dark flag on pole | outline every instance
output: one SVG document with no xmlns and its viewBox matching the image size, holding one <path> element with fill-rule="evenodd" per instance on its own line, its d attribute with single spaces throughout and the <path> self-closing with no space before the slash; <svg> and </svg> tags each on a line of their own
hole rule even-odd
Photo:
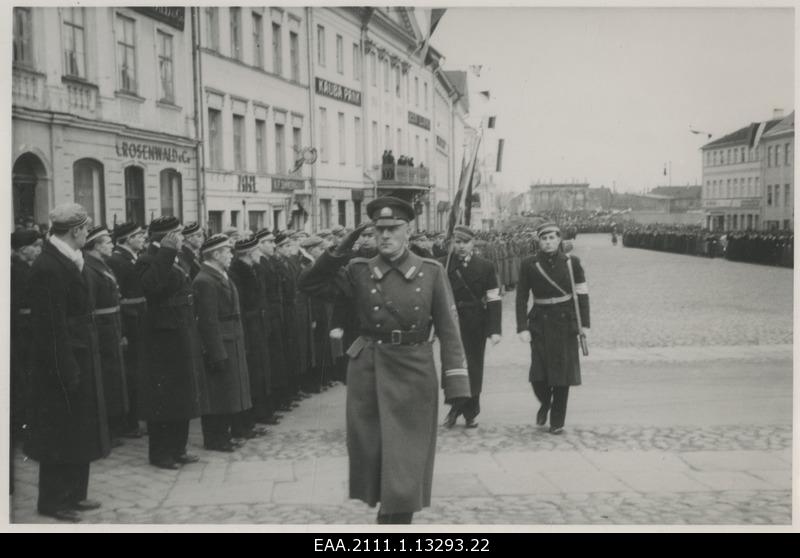
<svg viewBox="0 0 800 558">
<path fill-rule="evenodd" d="M 469 160 L 462 166 L 462 170 L 459 182 L 459 187 L 454 197 L 449 216 L 447 233 L 446 238 L 449 240 L 452 236 L 455 225 L 458 224 L 463 216 L 462 211 L 462 203 L 465 208 L 471 206 L 471 189 L 472 181 L 477 159 L 479 146 L 481 141 L 481 136 L 478 135 Z"/>
<path fill-rule="evenodd" d="M 502 161 L 504 145 L 504 139 L 499 139 L 498 142 L 497 158 L 496 165 L 496 172 L 502 172 Z"/>
</svg>

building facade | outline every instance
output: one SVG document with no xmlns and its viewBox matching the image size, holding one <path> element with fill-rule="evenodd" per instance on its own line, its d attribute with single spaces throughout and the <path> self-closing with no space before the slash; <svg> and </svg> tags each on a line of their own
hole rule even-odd
<svg viewBox="0 0 800 558">
<path fill-rule="evenodd" d="M 589 187 L 589 183 L 538 183 L 530 186 L 530 209 L 535 212 L 539 211 L 558 210 L 581 210 L 587 208 L 587 204 Z"/>
<path fill-rule="evenodd" d="M 794 142 L 794 111 L 762 136 L 762 165 L 764 192 L 762 199 L 763 214 L 762 221 L 764 230 L 793 230 L 794 204 L 794 166 L 793 162 Z"/>
<path fill-rule="evenodd" d="M 190 12 L 184 8 L 22 8 L 13 8 L 12 138 L 12 208 L 14 221 L 31 218 L 37 223 L 47 223 L 49 210 L 57 204 L 74 201 L 86 207 L 94 223 L 111 225 L 129 220 L 145 225 L 155 216 L 174 215 L 183 220 L 196 220 L 201 213 L 197 184 L 198 169 Z"/>
</svg>

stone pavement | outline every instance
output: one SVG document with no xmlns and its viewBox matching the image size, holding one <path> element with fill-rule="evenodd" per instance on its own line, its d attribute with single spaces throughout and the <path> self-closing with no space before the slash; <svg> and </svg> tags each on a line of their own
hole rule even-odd
<svg viewBox="0 0 800 558">
<path fill-rule="evenodd" d="M 776 334 L 766 344 L 747 342 L 756 336 L 745 324 L 736 327 L 745 336 L 735 345 L 711 342 L 714 332 L 692 345 L 680 345 L 692 335 L 666 330 L 657 334 L 674 342 L 661 346 L 648 340 L 627 344 L 623 340 L 603 341 L 603 316 L 602 285 L 594 286 L 591 275 L 603 258 L 631 259 L 633 268 L 650 252 L 629 250 L 609 254 L 601 245 L 585 241 L 582 257 L 597 304 L 593 304 L 593 329 L 590 333 L 591 356 L 583 360 L 583 385 L 571 390 L 566 433 L 555 437 L 533 424 L 537 405 L 527 382 L 528 348 L 516 339 L 513 321 L 513 292 L 504 301 L 504 339 L 498 347 L 489 347 L 479 429 L 439 429 L 432 507 L 415 515 L 415 525 L 503 525 L 520 526 L 597 525 L 757 525 L 790 526 L 792 518 L 792 346 L 786 342 L 786 309 L 776 305 Z M 85 524 L 202 524 L 322 526 L 374 524 L 375 510 L 347 498 L 347 463 L 344 426 L 345 387 L 340 385 L 304 401 L 264 438 L 251 441 L 234 454 L 203 451 L 198 421 L 193 422 L 190 442 L 203 461 L 175 471 L 162 471 L 146 465 L 146 440 L 125 441 L 109 458 L 92 464 L 89 496 L 103 502 L 102 509 L 84 514 Z M 11 501 L 13 523 L 55 524 L 35 513 L 37 466 L 17 452 L 15 493 Z M 722 304 L 744 299 L 749 284 L 706 306 L 714 315 Z M 740 264 L 746 273 L 763 273 L 758 267 Z M 697 307 L 698 323 L 705 323 L 704 307 Z M 662 307 L 654 306 L 647 317 L 659 317 Z M 642 335 L 635 324 L 627 325 L 634 336 Z M 729 312 L 727 322 L 736 320 L 736 311 Z"/>
</svg>

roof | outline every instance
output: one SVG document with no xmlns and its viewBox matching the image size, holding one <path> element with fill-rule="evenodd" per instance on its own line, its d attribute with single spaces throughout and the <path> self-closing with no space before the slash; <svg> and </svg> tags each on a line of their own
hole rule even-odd
<svg viewBox="0 0 800 558">
<path fill-rule="evenodd" d="M 700 198 L 702 187 L 700 186 L 659 186 L 651 190 L 650 193 L 655 195 L 666 196 L 670 198 Z"/>
<path fill-rule="evenodd" d="M 570 187 L 575 188 L 588 188 L 590 183 L 540 183 L 530 185 L 530 188 L 566 188 Z"/>
<path fill-rule="evenodd" d="M 718 139 L 704 145 L 702 149 L 732 145 L 746 144 L 751 147 L 754 144 L 758 130 L 761 125 L 761 122 L 753 122 L 748 125 Z M 774 119 L 766 122 L 762 134 L 770 130 L 782 121 L 779 119 Z"/>
<path fill-rule="evenodd" d="M 766 133 L 761 136 L 767 138 L 794 132 L 794 110 L 788 116 L 784 118 L 776 125 L 770 130 Z"/>
<path fill-rule="evenodd" d="M 466 71 L 445 71 L 444 73 L 462 97 L 462 101 L 465 105 L 465 109 L 469 112 L 469 100 L 467 82 L 467 76 Z"/>
</svg>

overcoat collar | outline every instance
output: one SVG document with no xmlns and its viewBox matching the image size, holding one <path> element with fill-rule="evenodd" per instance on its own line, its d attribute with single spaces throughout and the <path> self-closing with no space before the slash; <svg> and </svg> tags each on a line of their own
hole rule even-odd
<svg viewBox="0 0 800 558">
<path fill-rule="evenodd" d="M 48 241 L 44 243 L 43 252 L 49 254 L 67 270 L 84 288 L 88 289 L 88 284 L 82 271 L 78 269 L 77 265 L 67 257 L 50 242 Z"/>
<path fill-rule="evenodd" d="M 205 262 L 201 264 L 201 269 L 222 283 L 226 286 L 228 286 L 228 276 L 209 264 Z"/>
<path fill-rule="evenodd" d="M 379 255 L 375 256 L 369 260 L 369 266 L 373 276 L 379 281 L 390 271 L 395 267 L 402 274 L 405 279 L 410 281 L 418 274 L 422 267 L 422 258 L 407 249 L 403 257 L 402 255 L 399 265 L 394 266 Z"/>
</svg>

